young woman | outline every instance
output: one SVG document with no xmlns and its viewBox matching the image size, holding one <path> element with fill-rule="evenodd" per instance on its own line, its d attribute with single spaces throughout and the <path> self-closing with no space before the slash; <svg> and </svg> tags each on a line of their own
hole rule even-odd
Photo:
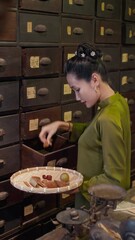
<svg viewBox="0 0 135 240">
<path fill-rule="evenodd" d="M 107 84 L 107 71 L 101 59 L 100 51 L 88 44 L 85 43 L 78 46 L 75 56 L 68 60 L 65 64 L 65 72 L 68 83 L 75 93 L 76 99 L 78 101 L 85 104 L 88 109 L 95 105 L 98 105 L 96 114 L 92 121 L 88 124 L 84 123 L 69 123 L 61 121 L 57 121 L 43 127 L 39 136 L 41 141 L 45 144 L 51 145 L 51 138 L 60 128 L 71 132 L 70 140 L 74 141 L 78 140 L 78 157 L 77 170 L 84 175 L 84 181 L 81 187 L 74 192 L 78 192 L 76 195 L 76 207 L 78 208 L 84 204 L 88 206 L 89 197 L 88 188 L 96 184 L 107 183 L 118 185 L 127 189 L 130 187 L 130 158 L 131 152 L 130 119 L 128 106 L 126 101 L 119 93 L 115 93 L 111 87 Z"/>
</svg>

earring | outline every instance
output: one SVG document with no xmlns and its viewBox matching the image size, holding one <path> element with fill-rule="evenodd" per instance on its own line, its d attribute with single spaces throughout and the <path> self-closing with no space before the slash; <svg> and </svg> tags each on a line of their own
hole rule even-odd
<svg viewBox="0 0 135 240">
<path fill-rule="evenodd" d="M 97 87 L 94 88 L 96 89 L 94 89 L 96 93 L 98 92 Z"/>
</svg>

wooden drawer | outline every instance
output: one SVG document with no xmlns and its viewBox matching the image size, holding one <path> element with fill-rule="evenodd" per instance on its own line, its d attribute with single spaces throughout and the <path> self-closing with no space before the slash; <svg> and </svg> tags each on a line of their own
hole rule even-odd
<svg viewBox="0 0 135 240">
<path fill-rule="evenodd" d="M 132 46 L 128 47 L 122 47 L 121 50 L 121 61 L 120 68 L 123 69 L 134 69 L 135 67 L 135 47 L 131 47 Z"/>
<path fill-rule="evenodd" d="M 31 226 L 27 229 L 23 231 L 23 232 L 16 235 L 11 238 L 10 240 L 23 240 L 30 239 L 32 240 L 37 239 L 37 238 L 42 236 L 43 235 L 42 230 L 42 224 L 36 224 L 36 226 Z"/>
<path fill-rule="evenodd" d="M 121 15 L 121 11 L 122 1 L 120 0 L 97 0 L 97 10 L 96 8 L 97 12 L 96 10 L 97 14 L 97 17 L 109 18 L 114 19 L 120 19 Z"/>
<path fill-rule="evenodd" d="M 20 48 L 16 47 L 0 47 L 0 78 L 3 77 L 13 77 L 20 76 L 21 74 L 21 53 Z"/>
<path fill-rule="evenodd" d="M 133 23 L 124 23 L 123 26 L 122 39 L 122 43 L 129 44 L 135 44 L 135 24 Z"/>
<path fill-rule="evenodd" d="M 61 103 L 67 103 L 73 101 L 75 101 L 75 95 L 73 91 L 70 87 L 68 83 L 67 82 L 66 78 L 64 76 L 62 79 L 62 83 L 61 98 Z"/>
<path fill-rule="evenodd" d="M 67 207 L 74 204 L 75 200 L 75 194 L 70 194 L 70 195 L 66 193 L 67 194 L 63 193 L 59 195 L 58 194 L 58 198 L 59 208 L 62 208 Z"/>
<path fill-rule="evenodd" d="M 1 148 L 0 151 L 0 177 L 6 176 L 10 174 L 10 175 L 14 172 L 18 171 L 20 168 L 20 145 L 18 144 L 16 145 L 4 148 Z"/>
<path fill-rule="evenodd" d="M 129 91 L 131 92 L 122 93 L 122 94 L 126 99 L 128 103 L 130 111 L 131 112 L 135 112 L 135 91 Z"/>
<path fill-rule="evenodd" d="M 15 143 L 19 141 L 19 115 L 17 114 L 12 115 L 8 116 L 0 117 L 0 146 L 3 146 L 8 144 Z"/>
<path fill-rule="evenodd" d="M 76 169 L 77 161 L 77 149 L 76 145 L 68 145 L 64 147 L 60 147 L 59 150 L 55 150 L 53 149 L 55 148 L 51 147 L 44 149 L 39 139 L 37 139 L 35 140 L 22 145 L 22 168 L 26 168 L 40 166 L 50 166 L 63 167 L 72 169 Z"/>
<path fill-rule="evenodd" d="M 61 114 L 61 110 L 60 106 L 56 107 L 48 108 L 41 110 L 40 110 L 24 113 L 21 114 L 21 135 L 22 139 L 29 139 L 34 138 L 38 136 L 42 126 L 48 123 L 52 122 L 56 120 L 60 120 Z"/>
<path fill-rule="evenodd" d="M 47 48 L 27 48 L 23 50 L 23 74 L 25 77 L 34 76 L 46 76 L 52 74 L 58 74 L 61 70 L 61 58 L 62 60 L 61 53 L 61 49 L 56 47 L 49 47 Z"/>
<path fill-rule="evenodd" d="M 113 91 L 120 91 L 120 72 L 116 71 L 118 72 L 108 72 L 108 82 L 110 86 L 115 90 Z"/>
<path fill-rule="evenodd" d="M 63 121 L 80 122 L 89 122 L 91 120 L 92 116 L 92 109 L 86 108 L 87 107 L 83 104 L 79 102 L 74 103 L 68 104 L 62 106 L 62 119 Z"/>
<path fill-rule="evenodd" d="M 59 13 L 61 10 L 61 0 L 51 0 L 45 1 L 33 0 L 35 1 L 31 0 L 20 0 L 20 8 L 23 9 L 39 11 L 48 12 Z"/>
<path fill-rule="evenodd" d="M 8 12 L 4 18 L 2 20 L 1 18 L 0 34 L 0 41 L 7 41 L 14 42 L 16 41 L 16 37 L 17 21 L 16 12 Z"/>
<path fill-rule="evenodd" d="M 9 82 L 0 82 L 0 113 L 7 111 L 20 109 L 19 108 L 19 82 L 17 81 L 11 81 Z"/>
<path fill-rule="evenodd" d="M 130 117 L 131 115 L 131 132 L 134 133 L 135 133 L 135 112 L 133 113 L 131 113 Z"/>
<path fill-rule="evenodd" d="M 79 43 L 84 41 L 85 38 L 85 42 L 92 42 L 93 40 L 93 32 L 94 34 L 93 21 L 91 20 L 84 20 L 80 19 L 66 18 L 62 18 L 62 42 L 65 43 Z"/>
<path fill-rule="evenodd" d="M 54 43 L 58 43 L 60 40 L 60 17 L 58 16 L 50 16 L 27 13 L 20 13 L 20 41 L 23 42 L 29 42 Z"/>
<path fill-rule="evenodd" d="M 118 70 L 120 66 L 120 48 L 118 47 L 104 47 L 97 45 L 96 48 L 101 50 L 102 54 L 102 60 L 106 66 L 106 68 L 110 71 Z"/>
<path fill-rule="evenodd" d="M 123 6 L 124 10 L 123 8 L 124 12 L 123 10 L 124 15 L 123 13 L 124 16 L 124 19 L 130 21 L 135 21 L 135 1 L 133 0 L 124 0 L 123 2 Z"/>
<path fill-rule="evenodd" d="M 17 1 L 18 2 L 17 0 L 11 0 L 9 1 L 10 3 L 10 7 L 12 8 L 16 8 L 18 5 Z"/>
<path fill-rule="evenodd" d="M 110 21 L 100 20 L 96 20 L 96 25 L 95 42 L 98 43 L 111 43 L 115 44 L 116 43 L 120 43 L 121 41 L 121 23 L 118 21 Z"/>
<path fill-rule="evenodd" d="M 87 15 L 92 15 L 92 17 L 95 13 L 95 0 L 90 0 L 92 1 L 86 0 L 81 0 L 83 1 L 77 0 L 69 0 L 67 1 L 63 0 L 63 12 L 66 13 L 76 14 Z"/>
<path fill-rule="evenodd" d="M 135 71 L 131 70 L 133 71 L 123 71 L 121 72 L 120 81 L 121 82 L 120 89 L 121 92 L 126 92 L 135 90 Z"/>
<path fill-rule="evenodd" d="M 20 229 L 21 221 L 22 208 L 21 204 L 15 204 L 17 205 L 8 208 L 4 208 L 0 210 L 0 221 L 1 225 L 0 230 L 0 236 L 2 240 L 3 238 L 7 236 L 5 234 L 8 232 L 9 235 L 10 231 L 12 232 L 16 230 L 18 227 L 18 231 Z"/>
<path fill-rule="evenodd" d="M 59 78 L 46 78 L 44 79 L 34 79 L 24 80 L 22 81 L 21 96 L 21 106 L 24 107 L 43 106 L 49 105 L 56 104 L 60 103 L 60 97 L 61 83 L 61 79 Z"/>
<path fill-rule="evenodd" d="M 4 207 L 8 207 L 12 205 L 14 205 L 22 201 L 23 199 L 23 192 L 19 190 L 18 190 L 11 185 L 9 180 L 5 180 L 7 181 L 0 182 L 0 208 Z"/>
<path fill-rule="evenodd" d="M 63 57 L 62 61 L 63 63 L 62 70 L 64 73 L 64 64 L 66 61 L 74 56 L 75 56 L 75 51 L 77 50 L 77 46 L 71 46 L 69 47 L 64 47 L 63 50 L 63 54 L 62 59 Z"/>
<path fill-rule="evenodd" d="M 40 217 L 42 216 L 42 217 L 48 213 L 46 212 L 53 211 L 51 210 L 56 209 L 57 203 L 56 194 L 48 195 L 34 194 L 30 194 L 30 196 L 24 199 L 23 204 L 23 215 L 22 224 L 25 225 L 27 224 L 27 220 L 30 225 L 30 221 L 32 223 L 39 221 Z"/>
</svg>

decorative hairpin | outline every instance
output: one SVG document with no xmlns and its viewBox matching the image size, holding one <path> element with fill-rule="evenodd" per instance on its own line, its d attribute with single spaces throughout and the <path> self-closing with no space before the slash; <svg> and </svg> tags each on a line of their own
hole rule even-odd
<svg viewBox="0 0 135 240">
<path fill-rule="evenodd" d="M 83 58 L 86 56 L 85 53 L 82 53 L 81 56 Z"/>
<path fill-rule="evenodd" d="M 75 56 L 77 56 L 77 51 L 75 51 Z"/>
<path fill-rule="evenodd" d="M 93 51 L 89 54 L 93 57 L 96 55 L 95 51 Z"/>
</svg>

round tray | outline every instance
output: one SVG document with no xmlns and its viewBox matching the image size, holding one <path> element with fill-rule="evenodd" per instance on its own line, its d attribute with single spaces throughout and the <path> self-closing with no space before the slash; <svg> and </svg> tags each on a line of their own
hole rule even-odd
<svg viewBox="0 0 135 240">
<path fill-rule="evenodd" d="M 83 176 L 78 172 L 74 170 L 64 168 L 60 167 L 36 167 L 32 168 L 29 168 L 21 170 L 15 173 L 10 177 L 10 181 L 13 186 L 18 189 L 27 192 L 42 194 L 45 194 L 60 193 L 69 191 L 79 187 L 82 184 L 83 180 Z M 55 180 L 60 180 L 60 175 L 65 172 L 69 174 L 69 180 L 70 178 L 69 185 L 62 187 L 52 188 L 48 188 L 40 187 L 36 188 L 32 186 L 26 186 L 25 182 L 27 182 L 29 183 L 31 177 L 33 176 L 37 176 L 42 177 L 42 175 L 52 175 L 52 181 Z"/>
</svg>

